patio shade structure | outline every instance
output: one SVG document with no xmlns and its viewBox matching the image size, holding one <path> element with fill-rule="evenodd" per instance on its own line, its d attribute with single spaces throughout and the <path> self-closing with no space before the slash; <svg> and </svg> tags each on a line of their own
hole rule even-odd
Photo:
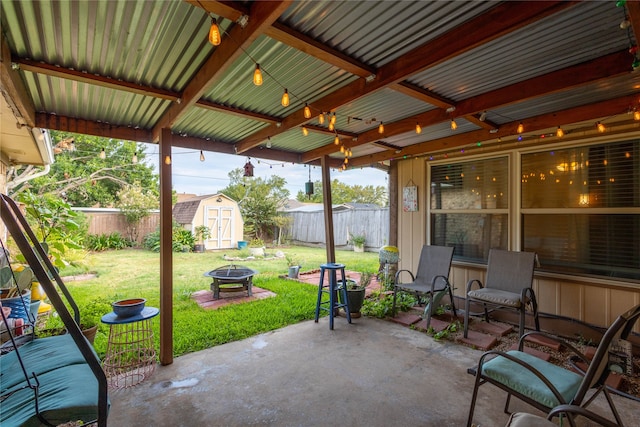
<svg viewBox="0 0 640 427">
<path fill-rule="evenodd" d="M 334 262 L 330 208 L 330 169 L 374 167 L 390 170 L 392 194 L 397 194 L 395 160 L 419 156 L 446 155 L 479 149 L 489 151 L 528 135 L 557 138 L 559 144 L 602 125 L 609 135 L 629 131 L 640 119 L 639 81 L 636 31 L 640 31 L 640 5 L 636 2 L 438 2 L 270 1 L 224 2 L 202 0 L 126 2 L 46 2 L 4 0 L 0 5 L 2 59 L 0 66 L 2 92 L 16 117 L 17 127 L 42 128 L 159 144 L 161 184 L 161 364 L 171 363 L 171 148 L 181 147 L 199 151 L 226 153 L 281 162 L 322 165 L 325 194 L 328 262 Z M 212 22 L 218 26 L 222 39 L 216 47 L 208 41 Z M 255 69 L 261 69 L 262 85 L 254 85 Z M 288 107 L 281 101 L 285 91 L 289 98 Z M 10 163 L 12 154 L 2 152 Z"/>
</svg>

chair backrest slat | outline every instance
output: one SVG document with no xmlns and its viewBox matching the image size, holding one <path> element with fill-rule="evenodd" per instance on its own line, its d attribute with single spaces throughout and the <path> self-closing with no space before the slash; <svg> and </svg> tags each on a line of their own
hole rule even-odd
<svg viewBox="0 0 640 427">
<path fill-rule="evenodd" d="M 437 276 L 443 276 L 448 278 L 449 276 L 454 247 L 448 247 L 424 245 L 422 249 L 416 275 L 416 282 L 430 284 L 433 278 Z"/>
<path fill-rule="evenodd" d="M 524 288 L 531 287 L 533 276 L 535 257 L 535 252 L 520 252 L 492 249 L 489 253 L 486 277 L 484 283 L 485 287 L 520 293 Z"/>
</svg>

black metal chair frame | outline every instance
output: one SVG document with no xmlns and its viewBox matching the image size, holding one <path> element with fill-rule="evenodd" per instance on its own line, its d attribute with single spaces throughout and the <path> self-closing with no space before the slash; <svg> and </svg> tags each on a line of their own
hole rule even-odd
<svg viewBox="0 0 640 427">
<path fill-rule="evenodd" d="M 519 314 L 519 336 L 524 335 L 526 310 L 528 305 L 531 305 L 536 331 L 540 331 L 537 301 L 534 290 L 531 286 L 535 259 L 535 253 L 527 252 L 520 252 L 491 249 L 489 255 L 485 283 L 478 279 L 472 279 L 467 284 L 465 297 L 464 327 L 463 332 L 464 338 L 468 338 L 469 315 L 475 316 L 484 315 L 485 322 L 489 323 L 489 312 L 500 309 L 507 309 L 516 310 Z M 470 293 L 474 284 L 481 289 L 505 291 L 515 295 L 516 287 L 520 294 L 519 299 L 520 305 L 516 307 L 493 302 L 489 300 L 472 297 Z M 514 282 L 507 280 L 510 286 L 502 286 L 503 279 L 494 279 L 496 275 L 505 274 L 510 278 L 527 273 L 528 279 L 527 286 L 513 286 Z M 471 312 L 470 307 L 472 302 L 483 304 L 483 312 Z M 496 257 L 507 258 L 509 262 L 499 265 L 496 261 L 492 262 Z M 487 305 L 493 306 L 490 310 Z"/>
<path fill-rule="evenodd" d="M 430 295 L 429 306 L 425 308 L 426 320 L 426 327 L 429 328 L 432 313 L 438 301 L 435 301 L 437 293 L 444 292 L 448 292 L 451 302 L 453 314 L 457 315 L 453 296 L 452 287 L 448 279 L 454 248 L 450 247 L 424 245 L 421 251 L 420 259 L 418 265 L 416 276 L 409 270 L 403 269 L 396 272 L 394 284 L 392 315 L 396 316 L 396 300 L 398 291 L 403 291 L 411 293 L 415 295 L 420 303 L 423 296 Z M 411 279 L 411 283 L 400 283 L 400 279 L 403 272 L 409 273 Z"/>
<path fill-rule="evenodd" d="M 591 361 L 568 342 L 556 336 L 537 331 L 530 332 L 522 336 L 519 341 L 518 351 L 523 353 L 526 337 L 533 335 L 541 335 L 560 343 L 574 353 L 573 357 L 589 365 L 575 394 L 568 402 L 562 395 L 540 371 L 517 357 L 517 353 L 508 353 L 494 350 L 485 352 L 481 357 L 477 367 L 468 371 L 476 377 L 472 397 L 467 426 L 471 426 L 479 387 L 486 383 L 490 383 L 507 392 L 507 397 L 504 409 L 504 413 L 509 413 L 509 403 L 512 395 L 550 415 L 562 412 L 557 405 L 554 409 L 523 394 L 485 374 L 484 365 L 495 358 L 505 358 L 513 362 L 523 369 L 530 371 L 550 390 L 561 405 L 575 405 L 586 409 L 599 394 L 603 393 L 615 418 L 617 425 L 623 427 L 623 424 L 606 385 L 606 380 L 609 374 L 608 363 L 608 355 L 613 339 L 617 338 L 626 339 L 640 316 L 640 304 L 619 316 L 605 332 Z M 571 426 L 575 426 L 574 417 L 567 410 L 567 418 Z M 595 389 L 594 394 L 586 400 L 586 396 L 590 389 Z M 551 362 L 543 362 L 551 365 Z"/>
</svg>

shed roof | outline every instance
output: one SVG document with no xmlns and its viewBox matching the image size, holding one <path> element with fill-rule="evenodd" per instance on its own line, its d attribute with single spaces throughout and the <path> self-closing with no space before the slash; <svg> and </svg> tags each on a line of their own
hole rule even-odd
<svg viewBox="0 0 640 427">
<path fill-rule="evenodd" d="M 193 222 L 193 219 L 201 203 L 205 200 L 222 197 L 235 203 L 231 198 L 222 193 L 198 196 L 176 203 L 173 208 L 173 218 L 180 224 L 189 224 Z"/>
</svg>

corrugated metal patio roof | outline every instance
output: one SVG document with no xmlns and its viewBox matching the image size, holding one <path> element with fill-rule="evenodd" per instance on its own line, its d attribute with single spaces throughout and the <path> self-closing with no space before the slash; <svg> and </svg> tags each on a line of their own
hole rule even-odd
<svg viewBox="0 0 640 427">
<path fill-rule="evenodd" d="M 28 126 L 77 132 L 156 143 L 161 129 L 169 127 L 176 136 L 172 145 L 286 161 L 316 164 L 322 156 L 331 155 L 331 166 L 341 167 L 344 157 L 334 139 L 353 151 L 348 167 L 383 166 L 398 156 L 430 154 L 478 140 L 489 146 L 499 138 L 515 138 L 517 122 L 531 120 L 526 132 L 532 137 L 562 126 L 566 133 L 588 121 L 607 120 L 608 133 L 627 127 L 632 118 L 624 113 L 638 107 L 639 75 L 632 70 L 633 55 L 627 51 L 636 44 L 635 30 L 640 30 L 640 6 L 633 1 L 620 8 L 613 2 L 459 2 L 353 1 L 247 2 L 185 1 L 102 1 L 52 2 L 4 0 L 0 6 L 4 54 L 3 73 L 17 78 L 3 81 L 4 92 L 21 98 L 16 101 Z M 224 32 L 221 45 L 215 48 L 207 40 L 211 18 L 218 19 Z M 318 122 L 319 114 L 336 113 L 335 132 Z M 252 85 L 252 73 L 259 62 L 265 82 L 259 87 Z M 290 107 L 282 107 L 279 100 L 286 87 L 291 97 Z M 313 110 L 311 119 L 302 117 L 305 104 Z M 628 30 L 619 28 L 625 16 L 631 24 Z M 450 130 L 450 119 L 455 119 L 459 129 Z M 422 127 L 422 134 L 415 133 L 416 123 Z M 386 132 L 376 132 L 381 121 Z M 302 137 L 302 125 L 311 135 Z M 478 120 L 484 110 L 487 120 Z"/>
</svg>

